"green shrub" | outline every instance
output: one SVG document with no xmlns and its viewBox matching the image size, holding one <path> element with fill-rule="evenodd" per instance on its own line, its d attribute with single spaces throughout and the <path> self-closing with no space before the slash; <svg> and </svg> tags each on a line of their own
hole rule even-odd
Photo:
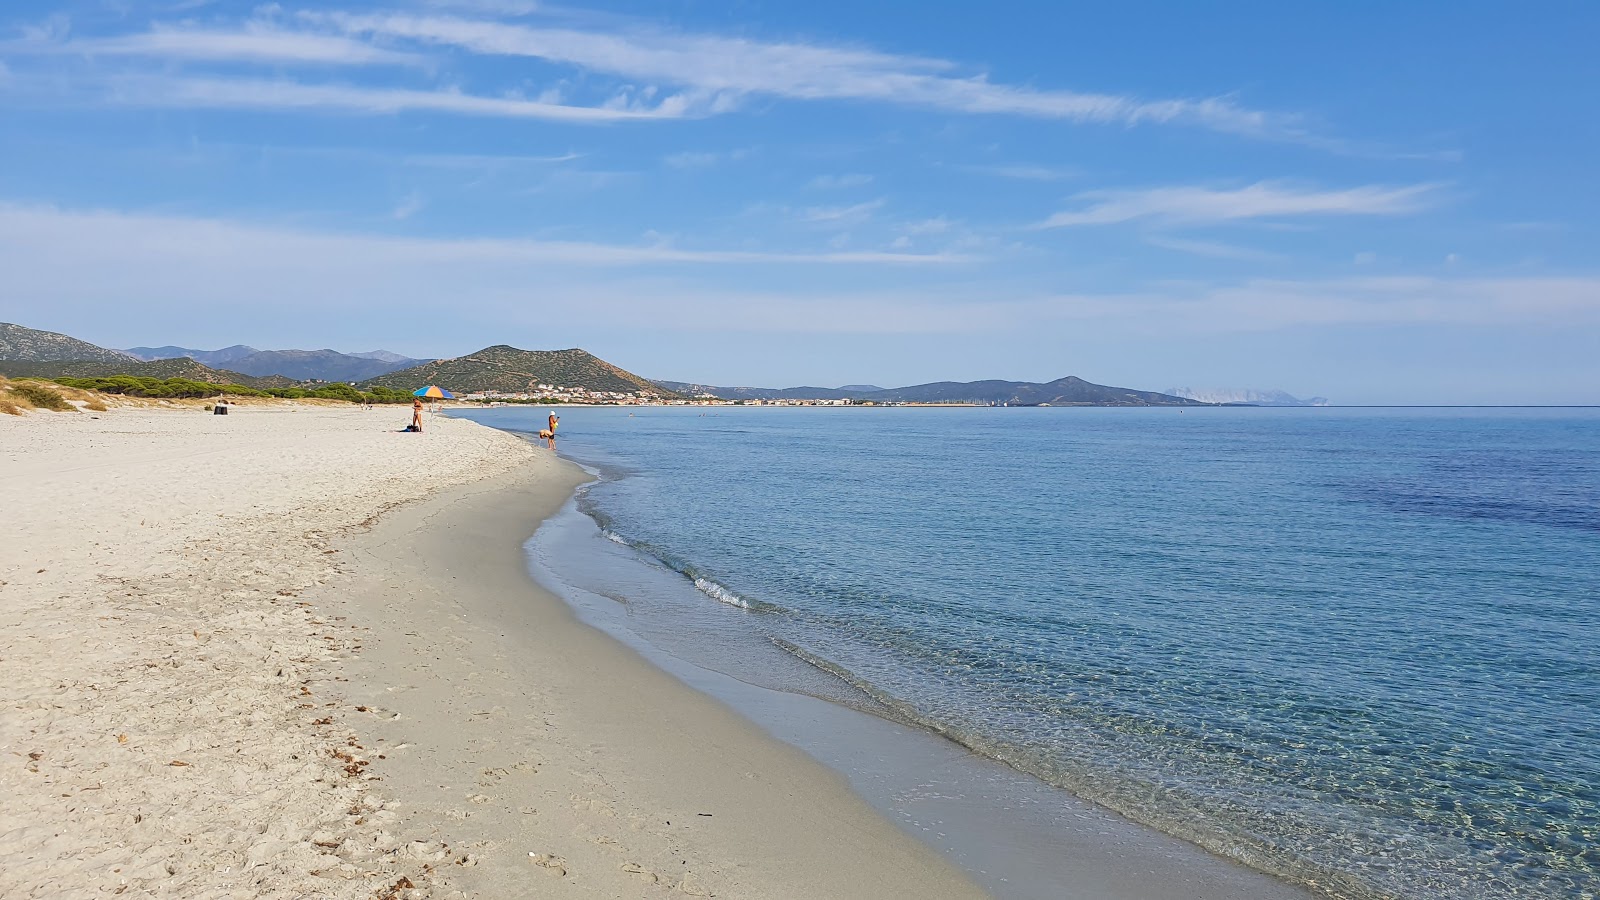
<svg viewBox="0 0 1600 900">
<path fill-rule="evenodd" d="M 226 394 L 238 396 L 264 396 L 265 392 L 245 386 L 233 384 L 221 385 L 179 378 L 163 379 L 150 377 L 123 375 L 114 375 L 105 377 L 83 378 L 57 378 L 57 382 L 65 386 L 108 393 L 159 399 L 178 398 L 200 398 Z"/>
<path fill-rule="evenodd" d="M 11 382 L 8 387 L 9 391 L 19 396 L 35 407 L 56 411 L 78 411 L 60 393 L 38 382 L 24 380 Z"/>
</svg>

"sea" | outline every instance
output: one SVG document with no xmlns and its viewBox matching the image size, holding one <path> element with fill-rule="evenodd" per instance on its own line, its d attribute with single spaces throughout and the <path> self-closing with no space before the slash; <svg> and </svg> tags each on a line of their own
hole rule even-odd
<svg viewBox="0 0 1600 900">
<path fill-rule="evenodd" d="M 558 587 L 598 598 L 659 652 L 764 688 L 823 699 L 944 738 L 1041 784 L 1329 897 L 1600 897 L 1600 409 L 936 408 L 613 408 L 563 410 L 559 451 L 595 474 L 566 513 L 529 543 L 532 565 Z M 463 412 L 484 424 L 529 434 L 544 426 L 544 407 Z"/>
</svg>

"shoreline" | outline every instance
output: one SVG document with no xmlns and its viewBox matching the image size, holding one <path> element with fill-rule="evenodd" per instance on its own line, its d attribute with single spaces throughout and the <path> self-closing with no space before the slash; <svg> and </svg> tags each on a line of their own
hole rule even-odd
<svg viewBox="0 0 1600 900">
<path fill-rule="evenodd" d="M 853 790 L 883 816 L 960 868 L 995 896 L 1035 900 L 1176 900 L 1200 896 L 1288 900 L 1312 900 L 1314 894 L 1303 886 L 1259 870 L 1080 797 L 930 727 L 878 711 L 868 695 L 864 704 L 815 691 L 816 683 L 790 680 L 822 672 L 829 681 L 840 677 L 781 647 L 745 662 L 762 666 L 760 673 L 722 658 L 743 658 L 749 650 L 727 640 L 718 659 L 708 659 L 687 640 L 663 640 L 659 621 L 649 626 L 634 618 L 630 599 L 578 577 L 571 567 L 552 568 L 552 558 L 575 559 L 578 569 L 637 567 L 637 573 L 620 577 L 631 584 L 648 569 L 664 572 L 649 588 L 683 595 L 668 602 L 698 604 L 711 616 L 717 603 L 686 575 L 656 562 L 627 561 L 640 550 L 608 536 L 571 500 L 528 542 L 538 580 L 558 592 L 584 622 L 611 635 L 676 680 L 723 702 L 775 738 L 804 750 L 811 758 L 848 779 Z M 586 543 L 603 555 L 595 558 L 581 548 Z M 703 622 L 679 620 L 692 631 Z"/>
<path fill-rule="evenodd" d="M 277 403 L 224 419 L 188 409 L 114 409 L 98 415 L 53 414 L 0 419 L 0 449 L 9 513 L 0 542 L 0 674 L 12 687 L 1 722 L 0 893 L 20 897 L 88 894 L 424 898 L 434 896 L 871 896 L 955 898 L 984 896 L 960 872 L 869 807 L 835 774 L 576 619 L 563 603 L 535 586 L 522 556 L 523 540 L 577 485 L 576 468 L 504 431 L 441 417 L 422 436 L 398 435 L 382 414 Z"/>
<path fill-rule="evenodd" d="M 466 854 L 467 864 L 438 868 L 443 886 L 478 896 L 506 896 L 527 890 L 529 878 L 551 895 L 633 896 L 667 889 L 690 895 L 756 897 L 860 896 L 953 898 L 986 896 L 964 874 L 868 806 L 838 775 L 713 698 L 677 680 L 628 647 L 582 622 L 562 600 L 539 586 L 528 571 L 522 546 L 540 523 L 561 508 L 587 476 L 563 460 L 559 477 L 534 482 L 514 472 L 455 489 L 390 514 L 349 544 L 357 571 L 376 575 L 349 597 L 343 612 L 371 627 L 369 647 L 352 667 L 352 696 L 380 716 L 372 731 L 385 751 L 389 789 L 407 799 L 403 823 Z M 402 684 L 384 676 L 403 672 Z"/>
<path fill-rule="evenodd" d="M 348 408 L 268 404 L 223 419 L 179 407 L 0 419 L 12 531 L 0 545 L 0 674 L 15 686 L 0 722 L 1 787 L 11 796 L 0 816 L 0 893 L 40 897 L 63 891 L 326 897 L 539 896 L 986 897 L 974 876 L 1005 896 L 1097 897 L 1286 896 L 1293 888 L 1228 875 L 1231 864 L 1177 840 L 1162 844 L 1116 816 L 1083 814 L 1076 834 L 977 815 L 1012 845 L 998 858 L 931 834 L 894 808 L 908 764 L 936 787 L 957 783 L 978 757 L 926 732 L 885 739 L 899 725 L 816 698 L 697 677 L 669 654 L 651 653 L 538 583 L 526 552 L 530 537 L 588 480 L 574 464 L 492 427 L 440 416 L 422 437 L 394 435 L 385 415 Z M 922 812 L 968 836 L 988 825 L 960 801 Z M 1034 857 L 1060 862 L 1024 886 L 983 868 L 1010 870 Z"/>
</svg>

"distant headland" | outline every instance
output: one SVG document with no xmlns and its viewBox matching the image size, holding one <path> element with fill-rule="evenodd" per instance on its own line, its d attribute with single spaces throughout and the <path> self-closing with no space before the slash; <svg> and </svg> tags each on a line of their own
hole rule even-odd
<svg viewBox="0 0 1600 900">
<path fill-rule="evenodd" d="M 418 359 L 382 350 L 348 354 L 332 350 L 260 350 L 242 344 L 210 351 L 174 346 L 109 349 L 62 334 L 0 322 L 0 374 L 15 377 L 105 379 L 115 376 L 279 393 L 334 390 L 340 396 L 392 396 L 426 384 L 441 384 L 465 400 L 523 402 L 652 403 L 760 405 L 892 405 L 1097 406 L 1324 405 L 1325 399 L 1302 401 L 1281 392 L 1168 390 L 1161 392 L 1102 385 L 1072 375 L 1044 383 L 992 380 L 930 383 L 893 388 L 861 383 L 832 388 L 803 386 L 784 388 L 726 387 L 642 377 L 580 349 L 522 350 L 502 343 L 455 358 Z"/>
</svg>

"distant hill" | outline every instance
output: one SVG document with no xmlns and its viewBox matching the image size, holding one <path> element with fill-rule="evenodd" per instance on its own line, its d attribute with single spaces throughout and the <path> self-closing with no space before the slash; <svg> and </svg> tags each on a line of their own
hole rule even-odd
<svg viewBox="0 0 1600 900">
<path fill-rule="evenodd" d="M 845 399 L 878 402 L 1003 404 L 1022 406 L 1196 406 L 1202 402 L 1173 395 L 1093 384 L 1073 375 L 1046 383 L 1015 382 L 995 380 L 972 382 L 939 382 L 885 390 L 874 386 L 848 386 L 836 389 L 805 387 L 777 389 L 740 387 L 733 388 L 665 381 L 658 383 L 676 392 L 691 396 L 706 394 L 729 400 L 750 399 Z"/>
<path fill-rule="evenodd" d="M 1166 393 L 1208 403 L 1266 406 L 1299 407 L 1327 406 L 1329 401 L 1322 397 L 1300 399 L 1280 390 L 1193 388 L 1171 388 Z"/>
<path fill-rule="evenodd" d="M 394 352 L 381 350 L 363 352 L 349 353 L 344 355 L 365 359 L 376 360 L 389 363 L 404 363 L 411 366 L 432 360 L 410 358 Z"/>
<path fill-rule="evenodd" d="M 729 400 L 817 399 L 821 400 L 854 399 L 867 393 L 879 392 L 884 389 L 871 386 L 867 392 L 846 387 L 836 389 L 806 386 L 787 388 L 726 387 L 670 381 L 657 380 L 653 382 L 669 391 L 689 397 L 708 395 Z"/>
<path fill-rule="evenodd" d="M 348 354 L 328 349 L 310 351 L 298 350 L 260 350 L 244 345 L 237 345 L 220 350 L 208 351 L 174 346 L 129 348 L 126 352 L 145 360 L 187 357 L 213 367 L 224 366 L 231 370 L 260 377 L 280 375 L 296 381 L 356 382 L 417 365 L 425 361 L 382 350 L 356 354 Z"/>
<path fill-rule="evenodd" d="M 482 391 L 537 392 L 539 384 L 625 393 L 644 393 L 670 397 L 672 391 L 602 360 L 581 349 L 550 351 L 528 351 L 505 345 L 496 345 L 462 357 L 438 360 L 368 379 L 362 387 L 385 387 L 408 391 L 424 385 L 435 384 L 457 393 Z"/>
<path fill-rule="evenodd" d="M 888 390 L 868 395 L 866 399 L 908 402 L 969 402 L 1032 406 L 1191 406 L 1204 405 L 1197 401 L 1161 393 L 1095 384 L 1075 376 L 1069 376 L 1046 383 L 983 381 L 966 383 L 942 382 Z"/>
<path fill-rule="evenodd" d="M 62 334 L 32 329 L 9 323 L 0 323 L 0 369 L 8 362 L 94 361 L 112 363 L 132 363 L 134 359 L 121 351 L 105 348 Z"/>
<path fill-rule="evenodd" d="M 353 383 L 417 365 L 423 361 L 402 357 L 397 361 L 368 358 L 325 349 L 313 351 L 291 350 L 261 351 L 238 360 L 231 365 L 235 370 L 258 376 L 281 375 L 298 380 L 337 381 Z"/>
<path fill-rule="evenodd" d="M 200 350 L 169 345 L 160 347 L 141 347 L 127 348 L 125 352 L 146 361 L 187 357 L 212 367 L 227 366 L 260 352 L 255 348 L 240 344 L 213 351 Z"/>
<path fill-rule="evenodd" d="M 33 376 L 46 378 L 63 377 L 99 377 L 115 375 L 127 375 L 165 379 L 176 378 L 220 384 L 236 384 L 260 388 L 264 387 L 287 386 L 288 382 L 271 379 L 263 379 L 234 371 L 214 369 L 189 358 L 180 358 L 144 361 L 123 357 L 121 362 L 89 361 L 48 361 L 16 362 L 0 360 L 0 374 L 16 377 Z"/>
</svg>

